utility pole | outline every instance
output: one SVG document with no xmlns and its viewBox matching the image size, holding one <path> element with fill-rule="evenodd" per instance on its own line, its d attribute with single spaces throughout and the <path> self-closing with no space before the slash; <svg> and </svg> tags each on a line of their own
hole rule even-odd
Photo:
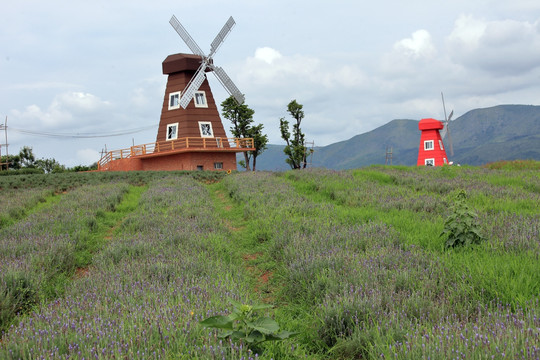
<svg viewBox="0 0 540 360">
<path fill-rule="evenodd" d="M 1 162 L 1 159 L 0 162 L 0 170 L 2 170 L 2 166 L 5 165 L 6 165 L 6 171 L 9 170 L 9 162 L 8 143 L 7 124 L 7 119 L 8 121 L 7 115 L 5 119 L 5 124 L 0 124 L 0 130 L 4 130 L 5 134 L 5 144 L 0 144 L 0 160 L 1 158 L 1 150 L 2 146 L 5 146 L 6 148 L 6 162 Z"/>
</svg>

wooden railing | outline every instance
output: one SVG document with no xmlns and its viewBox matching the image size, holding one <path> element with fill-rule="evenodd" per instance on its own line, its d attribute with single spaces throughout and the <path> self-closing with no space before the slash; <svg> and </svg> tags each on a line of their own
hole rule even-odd
<svg viewBox="0 0 540 360">
<path fill-rule="evenodd" d="M 110 151 L 103 156 L 98 162 L 98 170 L 105 170 L 108 164 L 112 161 L 129 158 L 138 157 L 154 154 L 172 152 L 182 150 L 200 150 L 225 151 L 248 151 L 254 149 L 253 138 L 199 138 L 191 137 L 189 138 L 183 138 L 140 145 L 136 145 L 129 148 Z"/>
</svg>

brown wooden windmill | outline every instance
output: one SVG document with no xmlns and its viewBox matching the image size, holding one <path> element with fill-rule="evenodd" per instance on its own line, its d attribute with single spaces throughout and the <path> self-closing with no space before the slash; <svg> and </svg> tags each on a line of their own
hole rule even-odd
<svg viewBox="0 0 540 360">
<path fill-rule="evenodd" d="M 162 63 L 162 70 L 168 77 L 159 126 L 155 143 L 135 146 L 128 149 L 110 152 L 97 163 L 100 170 L 236 170 L 236 152 L 254 151 L 253 139 L 235 139 L 227 138 L 219 113 L 206 76 L 206 72 L 213 72 L 224 88 L 242 105 L 244 97 L 222 68 L 215 66 L 213 62 L 213 56 L 235 24 L 234 20 L 231 16 L 212 43 L 210 53 L 206 56 L 176 18 L 172 16 L 170 23 L 194 54 L 176 54 L 168 56 Z"/>
</svg>

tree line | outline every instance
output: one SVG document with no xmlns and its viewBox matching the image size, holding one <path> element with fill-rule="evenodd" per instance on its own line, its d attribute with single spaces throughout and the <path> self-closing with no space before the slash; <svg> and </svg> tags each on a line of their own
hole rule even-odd
<svg viewBox="0 0 540 360">
<path fill-rule="evenodd" d="M 57 173 L 70 171 L 74 172 L 81 171 L 88 171 L 97 169 L 97 162 L 89 166 L 79 165 L 72 168 L 69 168 L 61 164 L 55 158 L 45 158 L 37 159 L 33 152 L 33 148 L 28 146 L 23 146 L 20 150 L 18 154 L 10 155 L 2 155 L 0 159 L 0 170 L 5 170 L 7 169 L 23 173 Z"/>
<path fill-rule="evenodd" d="M 255 151 L 243 152 L 245 158 L 238 163 L 248 171 L 255 171 L 257 157 L 267 149 L 268 137 L 263 131 L 263 124 L 254 125 L 254 111 L 245 104 L 240 104 L 231 96 L 221 103 L 223 117 L 232 123 L 230 130 L 233 136 L 237 138 L 253 138 Z M 301 129 L 301 123 L 304 117 L 303 105 L 299 104 L 296 100 L 292 100 L 287 107 L 287 111 L 294 120 L 291 134 L 289 121 L 284 118 L 280 118 L 280 131 L 282 139 L 287 143 L 283 151 L 287 156 L 285 161 L 294 169 L 301 169 L 306 168 L 308 151 L 305 145 L 305 135 Z M 23 146 L 17 155 L 1 156 L 0 161 L 0 170 L 6 170 L 9 166 L 9 170 L 30 170 L 30 172 L 49 173 L 56 173 L 68 171 L 88 171 L 97 169 L 97 162 L 89 166 L 79 165 L 69 169 L 53 158 L 46 158 L 36 159 L 32 147 Z"/>
</svg>

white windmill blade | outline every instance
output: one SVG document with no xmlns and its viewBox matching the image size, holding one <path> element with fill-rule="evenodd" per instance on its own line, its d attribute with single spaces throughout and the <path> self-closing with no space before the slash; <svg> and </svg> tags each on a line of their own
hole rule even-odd
<svg viewBox="0 0 540 360">
<path fill-rule="evenodd" d="M 448 141 L 448 142 L 450 150 L 450 156 L 454 156 L 453 145 L 451 137 L 450 129 L 449 128 L 447 123 L 446 129 L 447 127 Z"/>
<path fill-rule="evenodd" d="M 447 133 L 448 125 L 447 121 L 446 123 L 445 121 L 443 129 L 440 132 L 441 138 L 444 139 Z"/>
<path fill-rule="evenodd" d="M 446 120 L 447 122 L 451 121 L 451 119 L 453 115 L 453 109 L 450 114 Z"/>
<path fill-rule="evenodd" d="M 210 53 L 208 56 L 210 58 L 215 54 L 217 50 L 224 41 L 226 37 L 231 31 L 235 24 L 235 22 L 232 16 L 231 16 L 217 35 L 211 44 L 211 48 Z"/>
<path fill-rule="evenodd" d="M 222 68 L 209 64 L 210 69 L 211 68 L 218 79 L 229 93 L 229 94 L 233 96 L 239 104 L 243 104 L 244 100 L 245 100 L 244 96 L 232 81 Z"/>
<path fill-rule="evenodd" d="M 192 99 L 195 93 L 200 87 L 204 81 L 206 77 L 205 72 L 205 68 L 208 66 L 205 60 L 198 69 L 196 73 L 190 81 L 183 92 L 179 102 L 180 106 L 184 109 L 188 106 L 189 103 Z"/>
<path fill-rule="evenodd" d="M 174 15 L 173 15 L 169 21 L 172 26 L 180 36 L 195 55 L 198 55 L 204 57 L 205 55 L 204 53 L 185 29 Z"/>
</svg>

